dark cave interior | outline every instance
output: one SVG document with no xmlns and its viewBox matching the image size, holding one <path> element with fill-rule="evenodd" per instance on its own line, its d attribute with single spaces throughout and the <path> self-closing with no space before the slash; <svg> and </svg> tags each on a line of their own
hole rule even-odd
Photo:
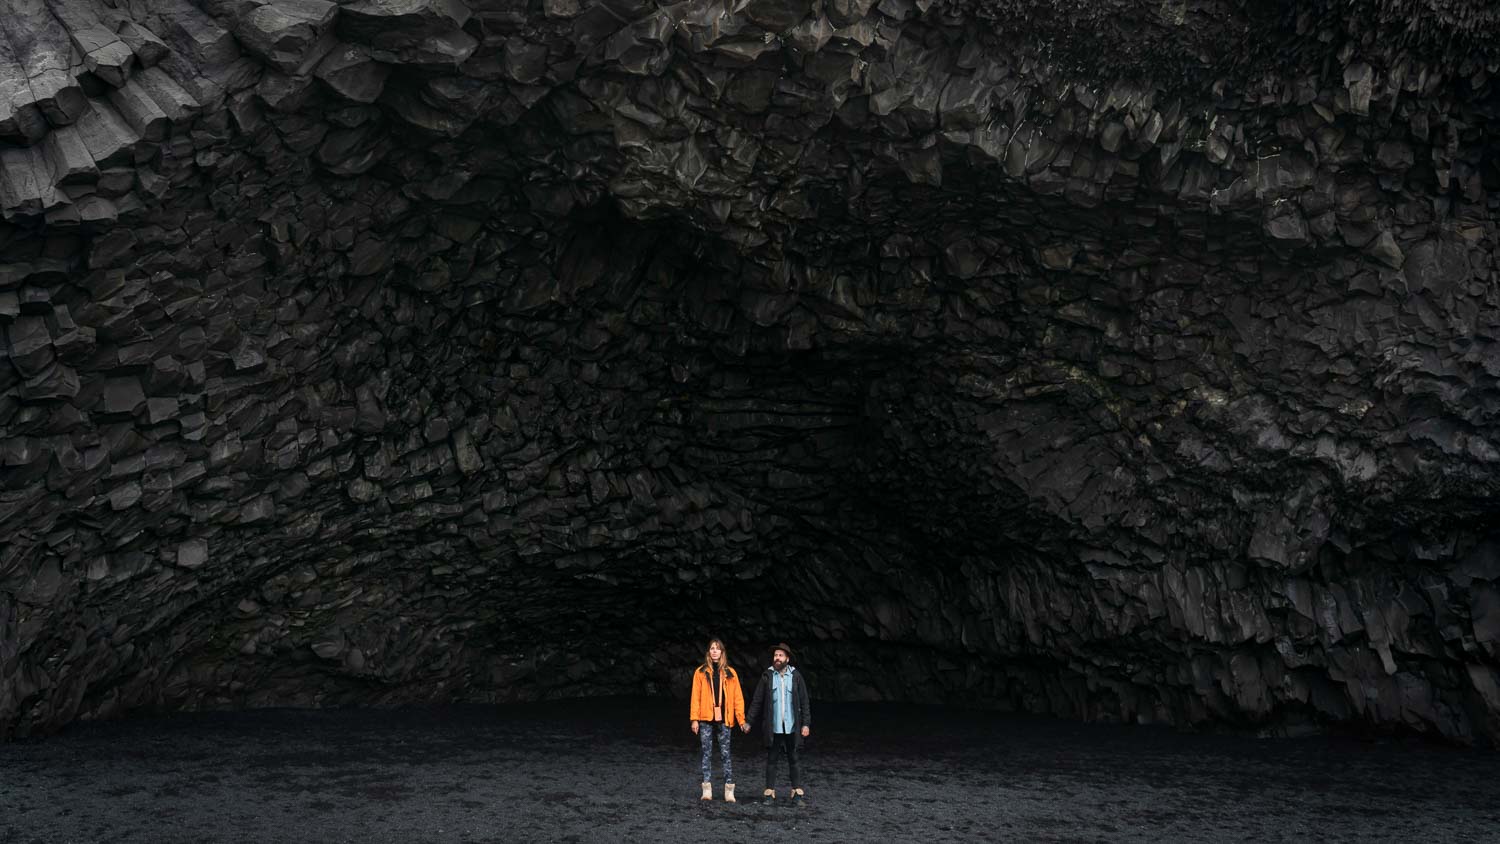
<svg viewBox="0 0 1500 844">
<path fill-rule="evenodd" d="M 605 694 L 676 693 L 710 633 L 747 666 L 773 641 L 791 640 L 828 699 L 960 703 L 1107 721 L 1283 730 L 1331 724 L 1493 745 L 1500 734 L 1500 190 L 1496 15 L 1481 2 L 1250 4 L 1228 0 L 701 0 L 672 4 L 630 0 L 0 0 L 0 471 L 0 736 L 21 737 L 137 710 L 532 700 Z"/>
</svg>

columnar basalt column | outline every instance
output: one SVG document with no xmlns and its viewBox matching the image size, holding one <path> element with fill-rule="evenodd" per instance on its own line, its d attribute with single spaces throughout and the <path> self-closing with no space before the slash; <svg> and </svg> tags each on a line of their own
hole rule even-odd
<svg viewBox="0 0 1500 844">
<path fill-rule="evenodd" d="M 1237 0 L 473 0 L 0 0 L 0 494 L 0 736 L 20 736 L 137 709 L 500 700 L 678 689 L 681 664 L 714 631 L 738 649 L 790 638 L 827 698 L 957 702 L 1097 719 L 1284 731 L 1331 723 L 1494 744 L 1500 732 L 1500 164 L 1499 12 L 1476 0 L 1255 3 Z"/>
</svg>

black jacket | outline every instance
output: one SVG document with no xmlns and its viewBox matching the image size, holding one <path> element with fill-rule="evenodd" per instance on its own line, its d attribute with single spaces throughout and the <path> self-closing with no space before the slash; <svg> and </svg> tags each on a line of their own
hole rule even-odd
<svg viewBox="0 0 1500 844">
<path fill-rule="evenodd" d="M 774 728 L 772 721 L 774 704 L 771 693 L 771 676 L 774 670 L 768 667 L 762 675 L 754 693 L 751 704 L 746 714 L 747 723 L 753 727 L 757 724 L 762 725 L 766 746 L 771 746 Z M 801 673 L 793 668 L 791 702 L 793 713 L 793 734 L 798 747 L 802 742 L 801 731 L 803 727 L 810 727 L 810 706 L 807 688 Z"/>
</svg>

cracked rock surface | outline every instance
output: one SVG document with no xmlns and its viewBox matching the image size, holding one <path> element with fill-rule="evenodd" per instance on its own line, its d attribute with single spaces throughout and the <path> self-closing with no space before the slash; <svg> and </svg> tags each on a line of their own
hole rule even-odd
<svg viewBox="0 0 1500 844">
<path fill-rule="evenodd" d="M 1244 0 L 918 0 L 0 0 L 0 736 L 21 736 L 135 709 L 514 700 L 679 689 L 703 631 L 722 631 L 735 654 L 788 638 L 822 698 L 966 703 L 1104 720 L 1293 731 L 1330 722 L 1494 745 L 1500 737 L 1500 165 L 1500 12 L 1478 0 L 1267 3 Z"/>
</svg>

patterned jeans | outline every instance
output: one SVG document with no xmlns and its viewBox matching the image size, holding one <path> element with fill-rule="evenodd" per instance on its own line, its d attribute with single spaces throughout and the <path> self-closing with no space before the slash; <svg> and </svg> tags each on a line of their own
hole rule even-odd
<svg viewBox="0 0 1500 844">
<path fill-rule="evenodd" d="M 721 762 L 725 783 L 733 783 L 734 779 L 732 770 L 731 747 L 732 730 L 726 724 L 700 721 L 698 734 L 700 735 L 702 782 L 711 782 L 712 766 L 711 752 L 713 745 L 713 735 L 717 730 Z"/>
</svg>

